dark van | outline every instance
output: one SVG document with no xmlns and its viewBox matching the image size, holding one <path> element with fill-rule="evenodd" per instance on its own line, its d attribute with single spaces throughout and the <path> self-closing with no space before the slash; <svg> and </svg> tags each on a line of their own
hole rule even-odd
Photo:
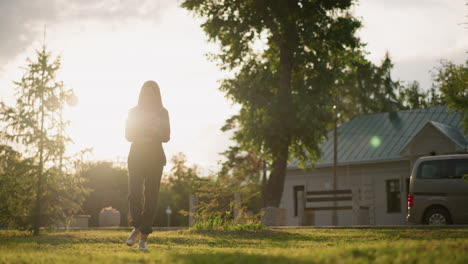
<svg viewBox="0 0 468 264">
<path fill-rule="evenodd" d="M 411 174 L 408 198 L 408 210 L 407 221 L 413 223 L 435 225 L 458 224 L 468 224 L 468 154 L 458 154 L 456 155 L 447 155 L 424 157 L 418 159 L 415 163 Z"/>
</svg>

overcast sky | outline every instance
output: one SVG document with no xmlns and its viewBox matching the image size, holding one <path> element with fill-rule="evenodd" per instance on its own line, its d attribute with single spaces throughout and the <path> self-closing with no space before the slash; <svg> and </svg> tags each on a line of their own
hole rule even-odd
<svg viewBox="0 0 468 264">
<path fill-rule="evenodd" d="M 0 33 L 2 37 L 0 44 L 0 99 L 12 104 L 14 87 L 11 81 L 20 79 L 25 61 L 43 41 L 43 33 L 46 26 L 46 43 L 53 52 L 62 55 L 63 68 L 61 77 L 67 86 L 74 89 L 79 98 L 79 105 L 66 111 L 72 122 L 70 134 L 76 142 L 70 151 L 77 151 L 86 147 L 94 147 L 94 158 L 99 159 L 126 158 L 129 145 L 123 138 L 123 130 L 128 109 L 136 103 L 139 90 L 144 81 L 152 79 L 160 84 L 164 102 L 170 113 L 172 129 L 172 141 L 165 146 L 168 157 L 183 151 L 191 163 L 196 163 L 208 169 L 215 169 L 220 153 L 229 145 L 229 136 L 219 130 L 225 120 L 236 111 L 218 90 L 218 81 L 228 74 L 219 71 L 215 65 L 207 60 L 204 54 L 217 48 L 212 44 L 207 44 L 206 37 L 199 26 L 201 21 L 179 7 L 176 0 L 83 0 L 79 1 L 63 0 L 0 0 Z M 448 59 L 458 64 L 467 60 L 468 40 L 467 17 L 468 6 L 464 0 L 363 0 L 353 9 L 356 16 L 361 17 L 364 25 L 359 34 L 367 44 L 368 58 L 377 64 L 388 50 L 395 65 L 392 78 L 404 81 L 419 81 L 423 89 L 428 89 L 431 84 L 430 70 L 437 65 L 441 59 Z"/>
</svg>

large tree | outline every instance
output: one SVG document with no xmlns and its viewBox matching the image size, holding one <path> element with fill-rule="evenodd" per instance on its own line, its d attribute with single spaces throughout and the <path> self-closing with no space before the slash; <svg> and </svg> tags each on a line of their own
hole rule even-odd
<svg viewBox="0 0 468 264">
<path fill-rule="evenodd" d="M 65 89 L 62 81 L 58 80 L 57 75 L 61 67 L 60 57 L 53 58 L 44 45 L 41 49 L 37 50 L 35 59 L 27 59 L 27 65 L 21 80 L 14 82 L 16 86 L 16 106 L 10 107 L 2 102 L 1 106 L 0 119 L 5 125 L 1 135 L 9 140 L 20 144 L 23 148 L 25 153 L 34 161 L 36 171 L 32 174 L 35 179 L 35 194 L 34 210 L 32 210 L 32 223 L 34 234 L 38 235 L 40 226 L 54 222 L 55 216 L 62 215 L 60 206 L 65 203 L 56 203 L 57 207 L 52 204 L 46 207 L 48 199 L 61 199 L 66 202 L 65 197 L 52 197 L 60 192 L 54 192 L 53 186 L 60 188 L 67 186 L 72 188 L 73 184 L 67 185 L 68 181 L 62 182 L 56 182 L 69 174 L 62 172 L 62 164 L 66 143 L 71 140 L 63 133 L 67 123 L 63 118 L 62 109 L 69 103 L 73 103 L 76 99 L 71 89 Z M 69 200 L 70 209 L 76 209 L 76 203 L 81 200 L 80 195 L 85 192 L 78 183 L 73 193 L 77 195 L 75 200 Z M 81 181 L 77 178 L 77 183 Z"/>
<path fill-rule="evenodd" d="M 344 80 L 344 72 L 352 70 L 351 62 L 357 58 L 362 45 L 355 33 L 362 24 L 347 11 L 354 2 L 350 0 L 337 1 L 333 0 L 241 0 L 237 1 L 199 0 L 184 0 L 182 6 L 204 19 L 202 26 L 211 41 L 217 42 L 220 46 L 220 53 L 213 56 L 223 70 L 231 70 L 235 77 L 224 80 L 220 88 L 232 101 L 241 105 L 240 112 L 228 120 L 225 129 L 236 128 L 234 137 L 243 149 L 260 154 L 270 162 L 271 172 L 268 179 L 264 200 L 266 206 L 278 207 L 282 194 L 288 158 L 292 156 L 304 162 L 319 155 L 319 145 L 326 133 L 326 124 L 333 119 L 333 105 L 339 102 L 339 89 Z"/>
</svg>

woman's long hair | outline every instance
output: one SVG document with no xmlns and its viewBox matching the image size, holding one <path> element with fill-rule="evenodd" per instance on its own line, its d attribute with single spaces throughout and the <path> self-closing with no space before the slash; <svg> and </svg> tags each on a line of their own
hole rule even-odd
<svg viewBox="0 0 468 264">
<path fill-rule="evenodd" d="M 158 85 L 155 81 L 149 80 L 151 81 L 146 81 L 143 85 L 139 96 L 138 105 L 139 108 L 147 110 L 160 111 L 163 107 L 160 91 L 160 89 Z"/>
</svg>

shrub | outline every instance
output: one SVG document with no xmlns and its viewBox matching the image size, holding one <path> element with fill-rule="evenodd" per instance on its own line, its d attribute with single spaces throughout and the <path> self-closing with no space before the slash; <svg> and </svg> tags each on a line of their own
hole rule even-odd
<svg viewBox="0 0 468 264">
<path fill-rule="evenodd" d="M 223 230 L 227 231 L 248 230 L 258 230 L 266 228 L 260 223 L 260 214 L 249 214 L 245 205 L 248 200 L 243 201 L 244 203 L 235 200 L 235 194 L 238 193 L 238 189 L 228 187 L 224 186 L 218 182 L 206 182 L 205 184 L 197 193 L 200 203 L 196 206 L 194 214 L 194 223 L 192 227 L 195 230 Z M 188 215 L 187 211 L 181 213 Z"/>
</svg>

